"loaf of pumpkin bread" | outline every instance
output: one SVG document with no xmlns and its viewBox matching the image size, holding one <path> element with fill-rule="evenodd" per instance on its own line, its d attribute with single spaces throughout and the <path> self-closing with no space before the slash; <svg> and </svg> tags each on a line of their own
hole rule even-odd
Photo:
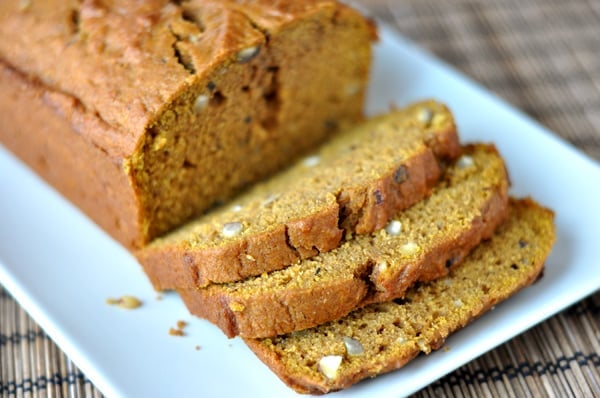
<svg viewBox="0 0 600 398">
<path fill-rule="evenodd" d="M 440 176 L 442 165 L 460 156 L 460 146 L 452 113 L 442 104 L 435 101 L 422 101 L 377 117 L 335 136 L 314 153 L 287 170 L 256 186 L 223 207 L 198 218 L 167 235 L 156 239 L 136 254 L 156 289 L 188 289 L 205 286 L 211 283 L 233 282 L 279 269 L 339 246 L 343 235 L 364 234 L 383 228 L 394 214 L 412 205 L 428 195 Z"/>
<path fill-rule="evenodd" d="M 39 1 L 5 0 L 0 2 L 0 142 L 14 152 L 127 248 L 137 248 L 287 164 L 344 125 L 361 119 L 365 89 L 371 58 L 371 43 L 376 37 L 373 24 L 349 7 L 332 0 L 218 0 L 137 0 L 55 0 Z"/>
<path fill-rule="evenodd" d="M 321 394 L 346 388 L 360 381 L 401 367 L 422 352 L 426 354 L 441 347 L 449 334 L 463 327 L 541 276 L 543 265 L 555 240 L 553 213 L 529 199 L 512 200 L 508 220 L 499 227 L 492 238 L 476 247 L 461 265 L 451 270 L 446 277 L 410 288 L 403 299 L 370 305 L 354 312 L 344 318 L 310 329 L 281 336 L 262 339 L 245 339 L 246 343 L 264 363 L 268 366 L 287 384 L 300 393 Z"/>
<path fill-rule="evenodd" d="M 281 270 L 233 283 L 212 285 L 198 289 L 177 289 L 191 313 L 210 320 L 222 329 L 227 336 L 267 337 L 307 328 L 342 317 L 354 309 L 370 303 L 387 301 L 403 296 L 406 289 L 419 280 L 431 280 L 442 276 L 464 259 L 467 253 L 483 239 L 489 238 L 508 213 L 508 179 L 503 160 L 493 146 L 480 144 L 466 147 L 462 156 L 448 169 L 430 196 L 404 211 L 398 213 L 386 228 L 372 234 L 356 236 L 337 249 L 297 263 Z"/>
</svg>

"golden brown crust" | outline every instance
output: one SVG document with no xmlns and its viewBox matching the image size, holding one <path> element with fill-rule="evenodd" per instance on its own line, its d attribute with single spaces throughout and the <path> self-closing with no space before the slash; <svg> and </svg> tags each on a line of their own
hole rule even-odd
<svg viewBox="0 0 600 398">
<path fill-rule="evenodd" d="M 313 18 L 320 14 L 332 15 L 341 11 L 340 4 L 329 0 L 316 0 L 269 2 L 246 2 L 195 0 L 183 2 L 160 0 L 137 2 L 123 0 L 39 2 L 33 1 L 24 6 L 22 1 L 14 0 L 0 3 L 0 57 L 28 76 L 39 76 L 45 85 L 78 98 L 85 108 L 98 112 L 98 116 L 112 126 L 129 134 L 123 134 L 131 145 L 136 145 L 150 120 L 174 97 L 187 89 L 191 78 L 188 68 L 173 52 L 174 47 L 181 46 L 181 51 L 188 51 L 195 79 L 202 79 L 211 74 L 214 68 L 229 62 L 229 54 L 235 54 L 251 45 L 265 43 L 265 32 L 277 33 L 292 23 L 305 23 L 307 18 Z M 201 34 L 195 46 L 190 46 L 183 34 Z M 139 89 L 148 86 L 150 81 L 155 85 L 156 91 Z"/>
<path fill-rule="evenodd" d="M 338 318 L 349 313 L 361 302 L 368 293 L 369 288 L 362 280 L 356 279 L 351 281 L 345 281 L 327 286 L 318 286 L 308 291 L 302 291 L 291 289 L 281 296 L 266 294 L 262 295 L 252 302 L 233 301 L 213 289 L 207 288 L 202 290 L 200 299 L 197 291 L 191 290 L 182 290 L 178 291 L 191 313 L 209 320 L 219 327 L 229 338 L 239 335 L 247 337 L 260 337 L 289 332 L 297 328 L 306 328 Z"/>
<path fill-rule="evenodd" d="M 304 331 L 279 337 L 244 340 L 255 354 L 289 386 L 300 393 L 322 394 L 347 388 L 362 380 L 400 368 L 422 352 L 426 354 L 442 347 L 448 335 L 464 327 L 502 301 L 537 280 L 543 271 L 543 264 L 549 254 L 555 239 L 552 211 L 541 207 L 531 199 L 513 200 L 509 218 L 491 239 L 482 244 L 472 252 L 462 265 L 453 270 L 447 277 L 420 285 L 419 289 L 410 289 L 404 302 L 375 304 L 356 311 L 345 318 Z M 319 371 L 318 362 L 325 355 L 339 355 L 343 360 L 334 377 L 329 378 Z M 364 352 L 357 355 L 348 354 L 343 342 L 343 337 L 351 337 L 364 348 Z"/>
<path fill-rule="evenodd" d="M 0 129 L 0 139 L 3 143 L 66 197 L 88 214 L 92 215 L 95 222 L 123 243 L 132 244 L 129 239 L 137 233 L 134 224 L 121 222 L 139 218 L 139 209 L 135 200 L 135 193 L 127 175 L 122 172 L 118 157 L 109 156 L 100 146 L 92 145 L 81 135 L 73 132 L 71 123 L 66 121 L 66 116 L 74 123 L 85 124 L 86 128 L 101 131 L 107 136 L 116 135 L 115 131 L 100 123 L 85 123 L 85 116 L 71 100 L 59 93 L 52 92 L 35 82 L 26 79 L 20 74 L 0 62 L 0 85 L 4 94 L 0 98 L 0 122 L 4 127 Z M 59 112 L 55 108 L 58 103 L 63 103 Z"/>
<path fill-rule="evenodd" d="M 39 118 L 21 129 L 25 134 L 2 131 L 0 139 L 23 159 L 46 157 L 54 162 L 51 166 L 63 173 L 58 179 L 71 180 L 71 185 L 92 186 L 98 205 L 74 193 L 68 197 L 114 237 L 130 248 L 138 247 L 254 181 L 263 178 L 323 140 L 338 125 L 360 120 L 370 60 L 371 23 L 335 1 L 267 2 L 249 3 L 194 0 L 184 2 L 160 0 L 141 2 L 114 0 L 47 2 L 0 1 L 0 61 L 6 69 L 16 71 L 21 83 L 45 110 L 35 112 L 4 97 L 2 124 L 18 129 L 16 118 Z M 59 146 L 27 145 L 30 140 L 42 140 L 31 127 L 44 122 L 40 115 L 57 120 L 46 128 L 46 136 L 66 146 L 76 146 L 81 158 L 106 157 L 90 165 L 61 159 Z M 339 70 L 314 60 L 326 59 L 326 54 L 341 61 Z M 305 112 L 314 113 L 314 118 L 305 118 Z M 60 124 L 60 132 L 49 127 Z M 69 190 L 58 182 L 61 192 Z"/>
<path fill-rule="evenodd" d="M 377 241 L 372 237 L 346 243 L 339 250 L 319 256 L 319 262 L 298 263 L 280 273 L 227 285 L 213 285 L 200 289 L 177 289 L 183 300 L 193 314 L 210 320 L 222 329 L 227 336 L 266 337 L 304 329 L 344 316 L 353 309 L 372 303 L 387 301 L 401 296 L 415 281 L 438 278 L 447 274 L 450 268 L 462 262 L 470 250 L 482 240 L 490 237 L 495 229 L 508 215 L 508 180 L 502 160 L 493 146 L 468 146 L 463 153 L 481 163 L 454 187 L 451 181 L 461 170 L 459 165 L 449 168 L 439 190 L 422 204 L 405 212 L 404 227 L 418 230 L 418 226 L 408 224 L 411 219 L 423 225 L 426 232 L 430 224 L 456 222 L 462 222 L 462 226 L 453 228 L 451 233 L 440 233 L 443 224 L 423 236 L 414 237 L 424 249 L 415 248 L 415 253 L 405 253 L 394 240 L 386 238 Z M 338 276 L 333 270 L 336 264 L 347 262 L 347 270 Z M 452 218 L 433 209 L 436 205 L 456 215 Z M 468 204 L 455 206 L 442 200 L 464 200 Z M 327 272 L 334 276 L 323 279 L 318 274 Z M 452 186 L 452 194 L 445 194 L 445 185 Z M 396 261 L 394 256 L 403 256 Z"/>
<path fill-rule="evenodd" d="M 155 250 L 151 247 L 136 253 L 138 258 L 155 289 L 160 290 L 171 289 L 177 287 L 193 289 L 197 287 L 206 286 L 213 282 L 221 282 L 245 279 L 247 277 L 279 269 L 284 265 L 291 264 L 302 258 L 313 256 L 319 253 L 331 250 L 339 245 L 342 233 L 337 224 L 339 207 L 335 205 L 326 208 L 310 217 L 291 221 L 260 234 L 254 234 L 243 240 L 238 240 L 226 245 L 200 250 L 189 249 L 185 244 L 169 246 Z"/>
</svg>

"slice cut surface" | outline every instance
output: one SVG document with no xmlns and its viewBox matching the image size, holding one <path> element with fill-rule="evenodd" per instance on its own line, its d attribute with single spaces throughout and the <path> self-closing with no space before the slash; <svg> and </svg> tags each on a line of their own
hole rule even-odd
<svg viewBox="0 0 600 398">
<path fill-rule="evenodd" d="M 300 393 L 320 394 L 346 388 L 361 380 L 400 368 L 420 353 L 428 353 L 441 347 L 448 335 L 464 326 L 539 277 L 555 240 L 555 231 L 552 212 L 540 206 L 530 199 L 512 201 L 508 220 L 498 228 L 494 236 L 477 247 L 462 264 L 454 269 L 445 277 L 410 288 L 403 300 L 369 305 L 352 313 L 345 318 L 310 329 L 272 338 L 244 340 L 255 354 L 287 384 Z"/>
<path fill-rule="evenodd" d="M 213 283 L 231 282 L 283 268 L 299 260 L 332 250 L 340 245 L 343 232 L 365 234 L 384 227 L 393 215 L 429 195 L 440 175 L 440 164 L 460 156 L 460 147 L 452 114 L 444 105 L 434 101 L 424 101 L 373 119 L 332 139 L 314 154 L 269 180 L 252 188 L 233 202 L 189 223 L 137 252 L 137 256 L 156 289 L 201 287 Z"/>
<path fill-rule="evenodd" d="M 430 197 L 397 214 L 387 227 L 368 235 L 358 235 L 342 244 L 339 248 L 271 273 L 228 284 L 215 284 L 199 289 L 182 289 L 178 290 L 190 312 L 213 322 L 229 336 L 266 337 L 308 328 L 343 316 L 358 307 L 374 302 L 382 302 L 402 296 L 407 288 L 418 280 L 430 280 L 445 275 L 451 267 L 459 264 L 469 251 L 483 239 L 490 237 L 497 226 L 506 218 L 508 210 L 508 179 L 503 160 L 493 146 L 481 144 L 464 148 L 462 157 L 445 171 L 444 175 Z"/>
</svg>

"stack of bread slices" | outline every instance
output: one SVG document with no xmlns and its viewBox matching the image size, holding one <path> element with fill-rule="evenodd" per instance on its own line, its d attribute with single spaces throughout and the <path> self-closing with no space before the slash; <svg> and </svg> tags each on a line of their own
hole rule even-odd
<svg viewBox="0 0 600 398">
<path fill-rule="evenodd" d="M 502 157 L 493 145 L 482 143 L 461 145 L 452 112 L 440 103 L 430 99 L 375 117 L 335 136 L 310 155 L 268 180 L 253 186 L 239 197 L 163 236 L 137 252 L 137 257 L 157 290 L 176 289 L 191 312 L 216 324 L 228 337 L 241 336 L 251 349 L 287 384 L 301 393 L 324 393 L 345 388 L 363 379 L 399 368 L 420 353 L 440 348 L 446 337 L 520 289 L 537 280 L 554 241 L 553 213 L 530 200 L 509 197 L 509 177 Z"/>
</svg>

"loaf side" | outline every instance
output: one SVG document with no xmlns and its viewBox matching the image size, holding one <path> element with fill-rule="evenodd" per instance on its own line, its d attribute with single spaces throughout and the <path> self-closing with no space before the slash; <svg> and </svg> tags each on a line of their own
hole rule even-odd
<svg viewBox="0 0 600 398">
<path fill-rule="evenodd" d="M 44 129 L 61 143 L 50 147 L 40 142 L 28 149 L 27 141 L 44 140 L 32 126 L 15 125 L 27 108 L 8 98 L 0 115 L 0 141 L 23 159 L 42 158 L 52 161 L 53 173 L 62 175 L 53 184 L 127 247 L 137 247 L 230 196 L 247 184 L 265 177 L 310 148 L 341 126 L 361 118 L 370 59 L 370 42 L 375 38 L 372 24 L 350 8 L 332 1 L 269 2 L 187 1 L 92 1 L 32 2 L 13 0 L 0 3 L 0 62 L 5 74 L 14 72 L 22 91 L 33 87 L 28 95 L 39 99 L 45 110 L 31 113 L 30 118 L 49 116 L 69 132 Z M 110 169 L 116 169 L 121 177 L 88 178 L 113 171 L 95 170 L 101 165 L 61 161 L 61 146 L 76 147 L 82 159 L 99 152 Z M 63 178 L 98 193 L 96 206 L 60 183 Z M 108 190 L 121 197 L 118 205 L 132 210 L 126 215 L 110 203 Z M 52 180 L 43 170 L 33 165 L 47 179 Z M 19 134 L 6 130 L 19 129 Z"/>
</svg>

